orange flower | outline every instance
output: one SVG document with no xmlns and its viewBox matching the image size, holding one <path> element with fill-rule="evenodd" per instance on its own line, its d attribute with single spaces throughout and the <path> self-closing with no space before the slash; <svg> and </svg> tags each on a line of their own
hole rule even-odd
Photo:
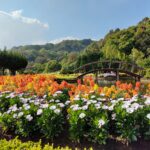
<svg viewBox="0 0 150 150">
<path fill-rule="evenodd" d="M 139 88 L 140 88 L 141 84 L 140 82 L 136 82 L 136 87 Z"/>
</svg>

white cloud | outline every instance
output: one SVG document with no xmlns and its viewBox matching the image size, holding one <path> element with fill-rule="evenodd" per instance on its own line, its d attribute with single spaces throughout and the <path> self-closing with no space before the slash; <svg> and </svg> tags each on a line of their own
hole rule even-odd
<svg viewBox="0 0 150 150">
<path fill-rule="evenodd" d="M 52 40 L 48 43 L 51 43 L 56 44 L 61 42 L 65 40 L 81 40 L 78 38 L 74 38 L 76 37 L 67 36 L 69 37 L 64 37 L 53 40 Z"/>
<path fill-rule="evenodd" d="M 47 23 L 43 23 L 39 20 L 35 18 L 31 18 L 22 16 L 22 12 L 24 11 L 20 10 L 16 10 L 14 11 L 13 11 L 9 13 L 2 11 L 0 11 L 0 15 L 5 15 L 10 17 L 14 19 L 17 19 L 24 23 L 29 24 L 37 24 L 45 28 L 48 28 L 49 27 Z"/>
<path fill-rule="evenodd" d="M 5 46 L 10 47 L 18 45 L 30 44 L 35 43 L 39 41 L 44 41 L 44 37 L 49 27 L 47 23 L 44 23 L 39 20 L 35 18 L 26 17 L 22 15 L 22 10 L 16 10 L 9 13 L 4 11 L 0 11 L 0 48 L 2 48 Z"/>
</svg>

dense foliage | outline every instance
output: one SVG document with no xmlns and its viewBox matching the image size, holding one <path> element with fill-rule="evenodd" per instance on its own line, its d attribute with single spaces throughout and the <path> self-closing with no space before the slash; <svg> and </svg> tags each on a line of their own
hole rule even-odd
<svg viewBox="0 0 150 150">
<path fill-rule="evenodd" d="M 41 142 L 42 141 L 36 142 L 30 142 L 32 141 L 25 142 L 21 142 L 21 140 L 20 140 L 16 138 L 17 139 L 15 139 L 8 141 L 4 139 L 2 140 L 0 140 L 0 144 L 1 150 L 72 150 L 71 148 L 67 147 L 55 147 L 52 145 L 46 144 L 43 146 Z M 78 150 L 78 148 L 75 149 Z M 86 149 L 87 148 L 83 149 L 86 150 Z M 92 148 L 89 149 L 92 150 Z"/>
<path fill-rule="evenodd" d="M 0 126 L 6 134 L 9 131 L 24 137 L 34 136 L 37 132 L 39 137 L 44 137 L 50 139 L 52 139 L 59 135 L 66 129 L 69 134 L 70 139 L 76 142 L 82 141 L 83 139 L 87 139 L 88 141 L 97 142 L 101 144 L 105 144 L 107 139 L 111 136 L 118 137 L 127 141 L 127 142 L 136 141 L 140 138 L 150 139 L 150 84 L 142 85 L 139 81 L 135 85 L 118 82 L 110 87 L 100 87 L 94 83 L 92 77 L 86 77 L 83 85 L 79 80 L 77 84 L 70 84 L 64 81 L 60 84 L 54 81 L 54 77 L 49 75 L 20 75 L 16 76 L 4 76 L 0 78 Z M 68 124 L 70 128 L 63 128 Z"/>
<path fill-rule="evenodd" d="M 75 52 L 77 54 L 82 50 L 93 42 L 93 41 L 89 39 L 86 39 L 82 40 L 66 40 L 61 42 L 57 44 L 48 43 L 44 45 L 30 45 L 24 46 L 14 47 L 10 50 L 15 51 L 22 53 L 22 54 L 27 57 L 29 64 L 29 69 L 26 70 L 28 71 L 32 71 L 32 69 L 34 73 L 41 73 L 42 70 L 42 73 L 45 69 L 45 68 L 41 70 L 41 67 L 44 67 L 39 65 L 41 64 L 45 66 L 47 65 L 47 62 L 54 60 L 58 62 L 64 61 L 61 63 L 64 64 L 63 62 L 65 62 L 65 65 L 67 65 L 67 62 L 69 63 L 69 59 L 66 61 L 64 59 L 69 56 L 69 57 L 73 57 L 70 54 Z M 52 71 L 54 70 L 50 70 L 50 72 Z"/>
<path fill-rule="evenodd" d="M 9 52 L 5 50 L 4 51 L 0 51 L 0 69 L 2 70 L 2 74 L 4 74 L 5 69 L 8 69 L 12 72 L 10 73 L 14 75 L 16 71 L 23 69 L 25 69 L 28 63 L 26 58 L 22 55 L 20 53 L 14 52 Z"/>
<path fill-rule="evenodd" d="M 112 30 L 102 39 L 100 41 L 93 43 L 90 45 L 82 52 L 80 54 L 77 61 L 77 66 L 79 66 L 85 64 L 89 62 L 98 61 L 103 59 L 105 60 L 109 59 L 110 60 L 119 60 L 124 61 L 133 62 L 142 67 L 146 69 L 145 75 L 146 77 L 150 77 L 150 69 L 149 71 L 150 65 L 150 18 L 145 18 L 135 26 L 132 26 L 126 29 L 119 30 L 121 29 Z"/>
<path fill-rule="evenodd" d="M 146 71 L 145 73 L 145 77 L 150 77 L 150 22 L 150 18 L 145 18 L 137 24 L 126 29 L 119 29 L 112 30 L 102 39 L 98 41 L 86 40 L 73 40 L 69 41 L 69 40 L 61 42 L 57 44 L 51 44 L 49 43 L 45 45 L 32 45 L 16 47 L 12 48 L 13 51 L 18 51 L 24 54 L 27 58 L 29 62 L 29 69 L 26 71 L 32 71 L 32 69 L 34 73 L 39 73 L 44 72 L 46 66 L 49 61 L 54 60 L 61 64 L 62 68 L 60 69 L 62 73 L 72 73 L 74 69 L 84 64 L 95 61 L 101 60 L 112 59 L 126 61 L 130 62 L 134 62 L 140 66 L 144 67 Z M 53 72 L 53 69 L 48 71 Z M 41 63 L 43 64 L 41 67 Z"/>
</svg>

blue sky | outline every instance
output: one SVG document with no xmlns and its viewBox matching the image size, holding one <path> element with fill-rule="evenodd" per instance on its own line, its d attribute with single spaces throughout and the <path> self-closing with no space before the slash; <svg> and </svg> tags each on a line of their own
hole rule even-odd
<svg viewBox="0 0 150 150">
<path fill-rule="evenodd" d="M 48 42 L 58 42 L 64 39 L 80 39 L 89 38 L 98 40 L 104 37 L 107 32 L 111 29 L 120 28 L 125 28 L 129 26 L 134 25 L 145 17 L 150 17 L 150 0 L 0 0 L 0 48 L 5 46 L 10 47 L 17 45 L 32 44 L 42 44 Z"/>
</svg>

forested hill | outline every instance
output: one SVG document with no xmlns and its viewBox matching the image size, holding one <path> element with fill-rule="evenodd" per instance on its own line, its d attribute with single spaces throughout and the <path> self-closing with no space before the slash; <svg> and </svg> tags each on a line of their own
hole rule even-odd
<svg viewBox="0 0 150 150">
<path fill-rule="evenodd" d="M 150 18 L 145 18 L 136 25 L 126 28 L 128 29 L 118 29 L 110 30 L 110 32 L 102 39 L 97 42 L 95 42 L 86 47 L 80 54 L 77 59 L 76 64 L 78 66 L 94 61 L 105 59 L 114 60 L 119 60 L 124 61 L 133 62 L 146 69 L 146 77 L 150 77 Z"/>
<path fill-rule="evenodd" d="M 144 19 L 137 24 L 137 25 L 129 27 L 130 28 L 120 30 L 118 27 L 118 29 L 112 30 L 106 35 L 104 39 L 98 42 L 101 47 L 102 51 L 103 49 L 104 54 L 107 58 L 111 58 L 126 59 L 125 56 L 125 55 L 129 55 L 131 54 L 133 49 L 137 49 L 138 51 L 143 53 L 145 57 L 149 57 L 148 56 L 150 53 L 150 18 L 144 18 Z"/>
<path fill-rule="evenodd" d="M 59 62 L 59 67 L 57 67 L 63 71 L 61 72 L 69 72 L 75 68 L 87 63 L 94 61 L 105 59 L 112 59 L 133 62 L 146 69 L 146 76 L 150 78 L 150 18 L 145 18 L 136 25 L 129 27 L 125 29 L 116 29 L 110 30 L 108 34 L 104 38 L 97 41 L 93 41 L 89 39 L 81 40 L 68 40 L 57 44 L 53 44 L 49 43 L 44 45 L 32 45 L 15 47 L 11 50 L 22 52 L 26 56 L 29 61 L 29 65 L 36 67 L 35 72 L 39 73 L 44 71 L 47 65 L 47 72 L 55 71 L 50 68 L 57 68 L 48 66 L 55 66 L 56 62 Z M 44 62 L 46 64 L 41 66 Z"/>
<path fill-rule="evenodd" d="M 84 49 L 93 42 L 93 41 L 89 39 L 85 39 L 83 40 L 65 40 L 57 44 L 48 43 L 44 45 L 29 45 L 14 47 L 11 50 L 20 52 L 27 57 L 27 58 L 29 62 L 40 63 L 44 63 L 50 60 L 60 60 L 66 55 L 71 52 L 78 52 Z"/>
</svg>

